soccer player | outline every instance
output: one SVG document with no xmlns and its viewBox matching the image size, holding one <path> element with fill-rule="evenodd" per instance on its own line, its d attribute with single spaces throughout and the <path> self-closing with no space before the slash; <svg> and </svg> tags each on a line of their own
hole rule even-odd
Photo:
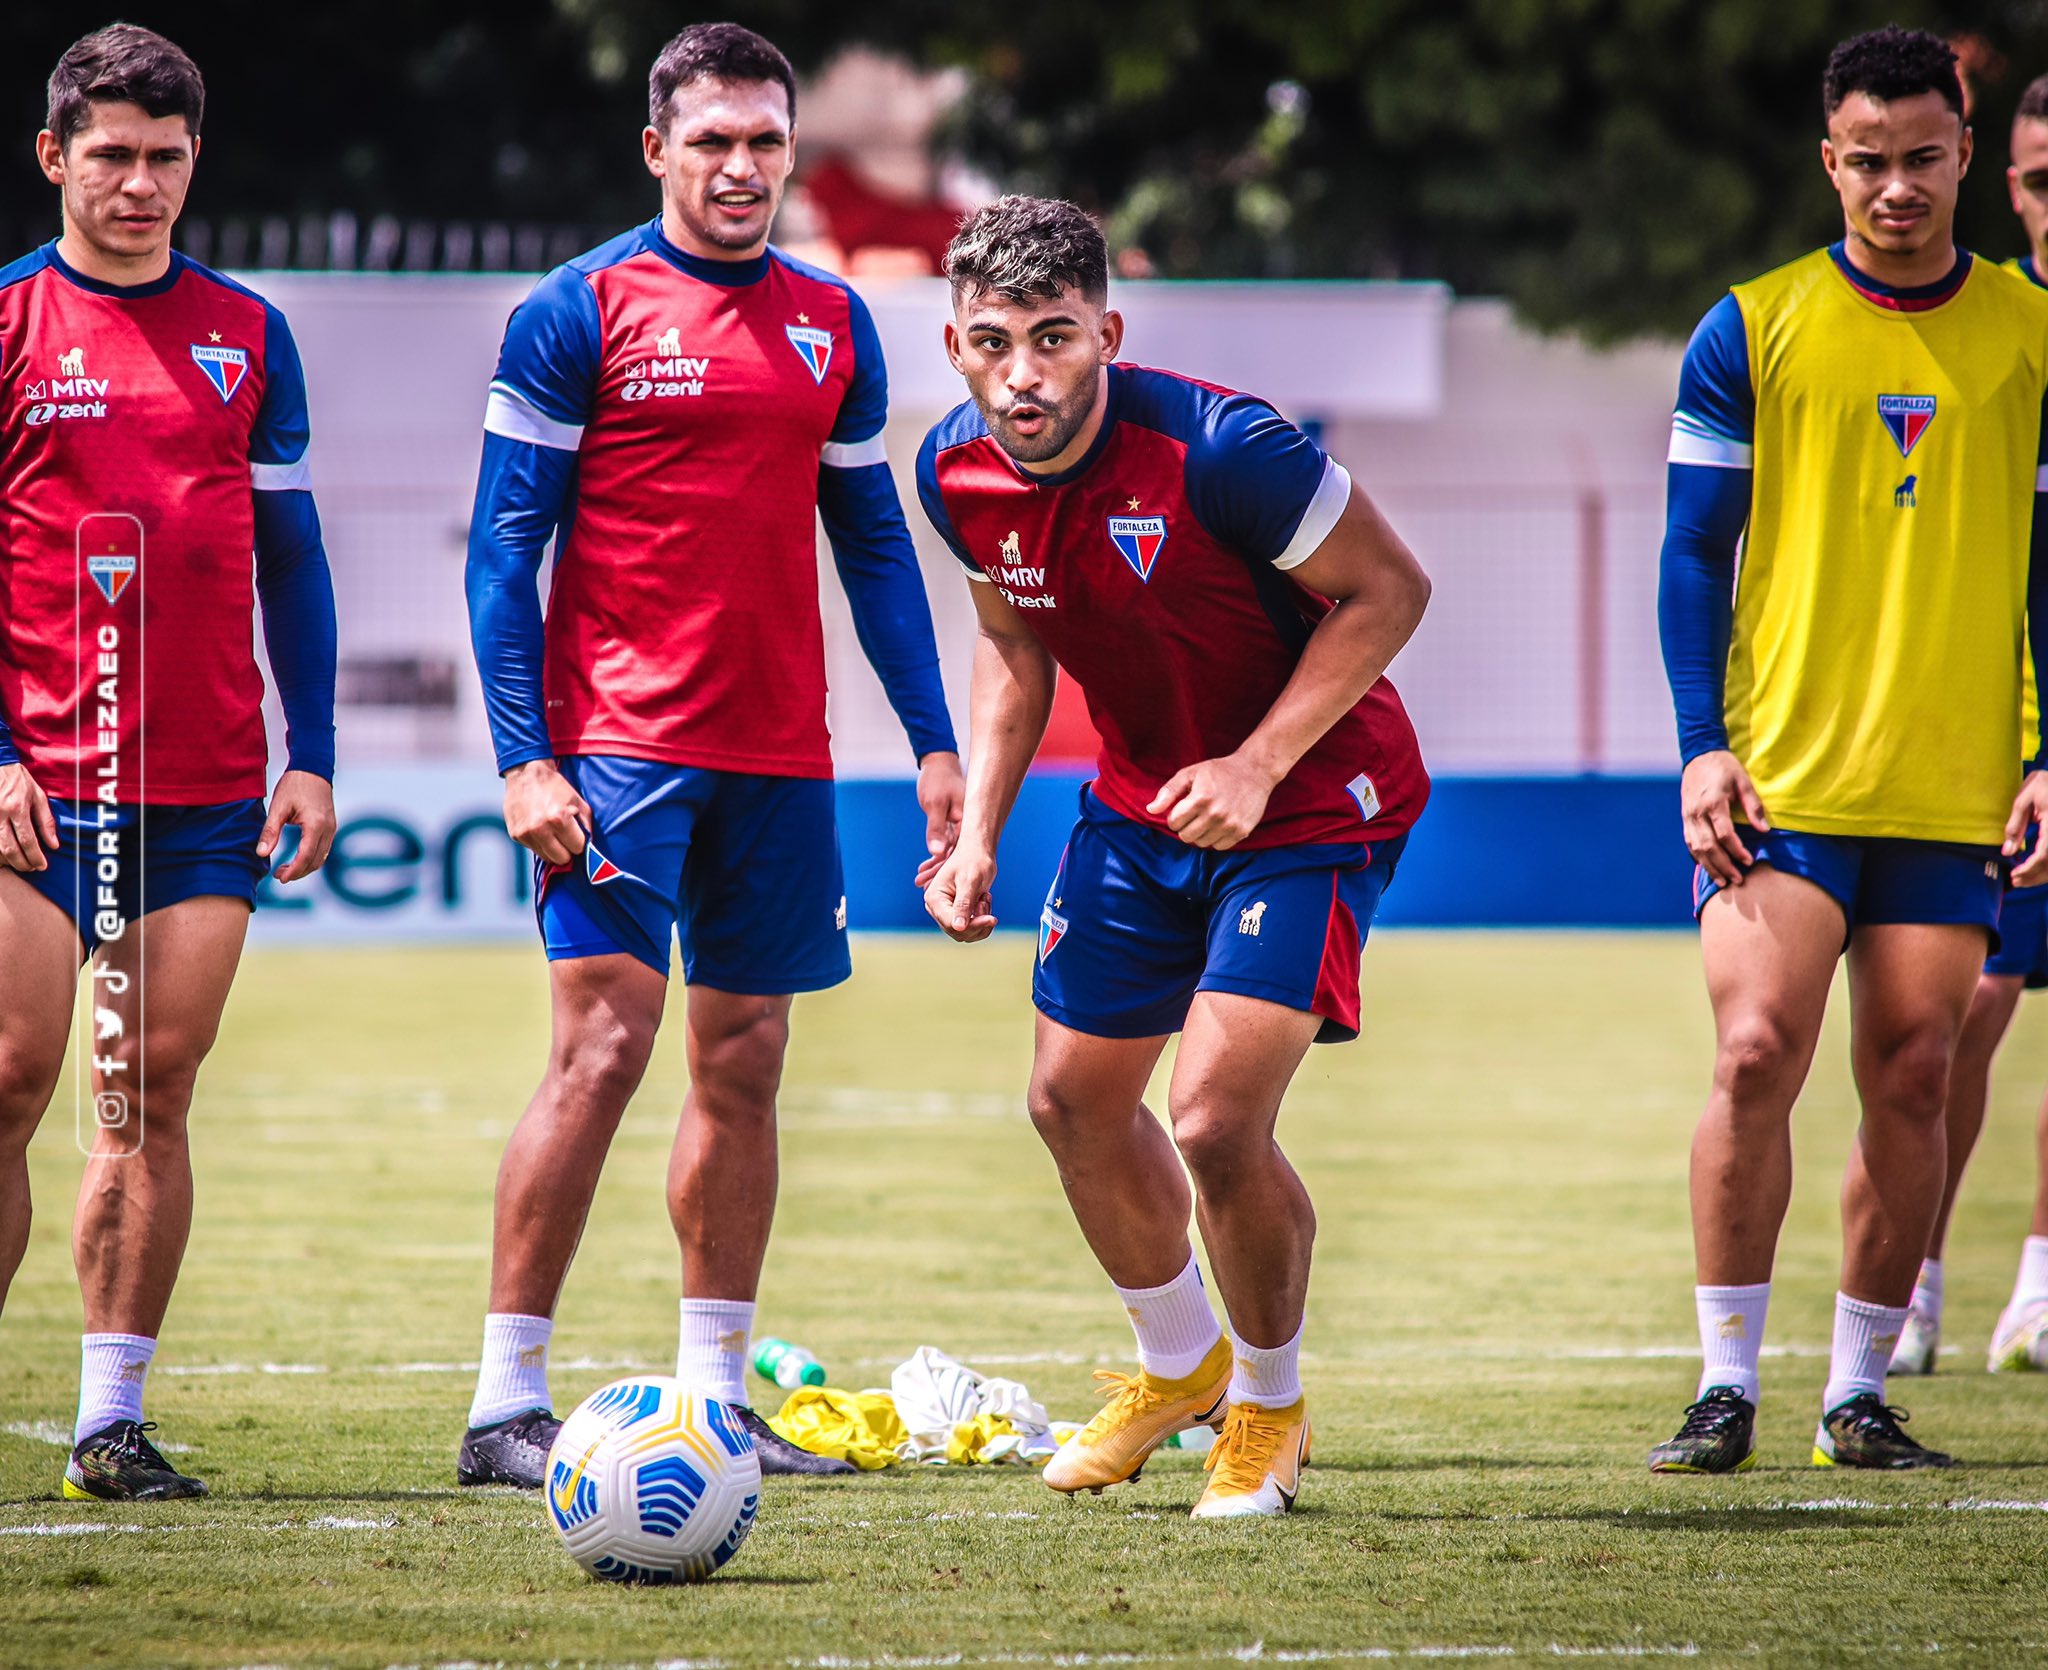
<svg viewBox="0 0 2048 1670">
<path fill-rule="evenodd" d="M 1924 1375 L 1934 1372 L 1938 1355 L 1943 1304 L 1945 1240 L 1961 1180 L 1982 1128 L 1994 1057 L 2016 1011 L 2022 990 L 2048 987 L 2048 885 L 2010 890 L 2003 901 L 1998 927 L 2000 945 L 1985 964 L 1957 1045 L 1947 1101 L 1947 1183 L 1928 1252 L 1922 1263 L 1891 1365 L 1891 1374 Z M 2034 1351 L 2048 1335 L 2048 1103 L 2037 1118 L 2037 1193 L 2030 1233 L 2025 1240 L 2012 1294 L 1994 1329 L 1987 1362 L 1991 1372 L 2038 1369 Z M 2046 284 L 2042 259 L 2048 252 L 2048 75 L 2025 89 L 2013 124 L 2007 180 L 2012 204 L 2026 231 L 2031 253 L 2007 265 L 2038 286 Z M 2037 708 L 2031 684 L 2023 693 L 2022 747 L 2032 749 L 2037 729 Z"/>
<path fill-rule="evenodd" d="M 1130 1480 L 1167 1436 L 1202 1422 L 1220 1427 L 1196 1517 L 1274 1516 L 1292 1507 L 1311 1440 L 1298 1366 L 1315 1218 L 1307 1192 L 1273 1139 L 1282 1096 L 1312 1041 L 1348 1041 L 1360 1029 L 1359 953 L 1429 787 L 1412 729 L 1384 668 L 1420 622 L 1430 584 L 1410 553 L 1340 467 L 1265 402 L 1165 372 L 1117 366 L 1124 323 L 1108 306 L 1105 240 L 1089 217 L 1065 202 L 1007 196 L 970 218 L 949 249 L 948 353 L 973 396 L 933 428 L 918 459 L 924 510 L 967 570 L 978 618 L 967 805 L 956 850 L 924 868 L 927 910 L 953 939 L 979 941 L 995 927 L 990 898 L 998 839 L 1048 717 L 1057 663 L 1081 684 L 1104 747 L 1040 917 L 1031 1110 L 1086 1239 L 1118 1292 L 1136 1333 L 1139 1368 L 1045 1467 L 1046 1484 L 1069 1493 Z M 1169 1099 L 1171 1139 L 1140 1099 L 1169 1034 L 1182 1033 Z M 1188 1240 L 1194 1211 L 1231 1326 L 1224 1340 Z"/>
<path fill-rule="evenodd" d="M 1828 1375 L 1813 1463 L 1897 1470 L 1950 1463 L 1909 1436 L 1884 1398 L 1886 1373 L 1942 1194 L 1943 1108 L 1955 1049 L 1988 947 L 1995 947 L 2003 867 L 2048 802 L 2048 776 L 2019 771 L 2025 627 L 2042 646 L 2048 564 L 2030 550 L 2048 374 L 2048 300 L 2030 284 L 1954 246 L 1953 208 L 1972 147 L 1953 52 L 1933 35 L 1892 27 L 1842 43 L 1826 65 L 1822 159 L 1843 203 L 1845 239 L 1735 289 L 1709 312 L 1688 346 L 1673 427 L 1659 622 L 1684 755 L 1682 809 L 1717 1047 L 1712 1090 L 1693 1143 L 1691 1184 L 1704 1373 L 1679 1432 L 1649 1453 L 1654 1472 L 1728 1472 L 1752 1464 L 1759 1369 L 1775 1248 L 1791 1185 L 1790 1113 L 1815 1049 L 1834 969 L 1847 946 L 1853 1063 L 1863 1116 L 1843 1187 L 1844 1249 Z M 2037 845 L 2013 873 L 2022 886 L 2048 880 L 2048 852 Z"/>
<path fill-rule="evenodd" d="M 668 1173 L 668 1204 L 683 1256 L 679 1377 L 740 1408 L 767 1472 L 853 1472 L 782 1441 L 746 1406 L 746 1352 L 777 1191 L 776 1103 L 793 994 L 837 985 L 850 971 L 827 730 L 815 531 L 821 512 L 862 644 L 910 738 L 931 853 L 949 851 L 964 791 L 921 576 L 883 451 L 886 375 L 870 314 L 848 286 L 773 249 L 768 236 L 793 160 L 795 80 L 783 54 L 748 29 L 713 23 L 684 29 L 653 63 L 644 161 L 662 187 L 658 216 L 546 275 L 512 317 L 491 391 L 468 565 L 470 613 L 512 836 L 535 852 L 539 923 L 549 963 L 554 1035 L 543 1081 L 509 1142 L 498 1179 L 492 1283 L 480 1377 L 457 1467 L 462 1482 L 536 1486 L 556 1428 L 544 1369 L 553 1313 L 615 1126 L 643 1073 L 665 1005 L 670 935 L 682 938 L 690 1084 Z M 534 583 L 550 535 L 559 540 L 545 622 Z"/>
<path fill-rule="evenodd" d="M 81 1394 L 64 1495 L 125 1500 L 204 1495 L 205 1484 L 172 1468 L 146 1434 L 143 1391 L 191 1225 L 193 1187 L 186 1128 L 198 1071 L 216 1035 L 261 878 L 287 824 L 301 837 L 277 878 L 292 881 L 319 868 L 333 835 L 335 624 L 332 586 L 307 480 L 307 392 L 285 319 L 260 297 L 172 251 L 170 240 L 197 162 L 204 95 L 200 71 L 172 42 L 121 23 L 79 39 L 56 63 L 36 157 L 62 199 L 62 235 L 0 271 L 0 727 L 0 1297 L 22 1259 L 31 1217 L 26 1147 L 56 1090 L 81 964 L 90 966 L 93 1133 L 72 1232 L 84 1312 Z M 289 760 L 265 808 L 267 753 L 251 615 L 260 597 L 265 641 L 287 720 Z"/>
</svg>

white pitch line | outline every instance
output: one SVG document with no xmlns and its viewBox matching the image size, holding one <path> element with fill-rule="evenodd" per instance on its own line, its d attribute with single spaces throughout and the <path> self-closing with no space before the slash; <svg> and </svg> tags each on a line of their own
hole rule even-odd
<svg viewBox="0 0 2048 1670">
<path fill-rule="evenodd" d="M 74 1446 L 74 1427 L 55 1420 L 8 1422 L 0 1430 L 13 1435 L 63 1448 L 68 1451 Z M 165 1453 L 190 1453 L 192 1446 L 184 1444 L 165 1441 L 156 1443 L 156 1448 Z"/>
</svg>

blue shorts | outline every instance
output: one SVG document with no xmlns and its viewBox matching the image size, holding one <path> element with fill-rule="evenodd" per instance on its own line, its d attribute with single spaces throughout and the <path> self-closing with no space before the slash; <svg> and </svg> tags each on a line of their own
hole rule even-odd
<svg viewBox="0 0 2048 1670">
<path fill-rule="evenodd" d="M 1995 953 L 2000 945 L 2000 910 L 2005 871 L 1998 848 L 1902 839 L 1821 835 L 1776 829 L 1761 833 L 1741 824 L 1737 828 L 1754 861 L 1815 883 L 1841 907 L 1846 920 L 1845 942 L 1859 925 L 1917 924 L 1982 926 Z M 1697 866 L 1693 883 L 1693 906 L 1696 919 L 1721 886 Z"/>
<path fill-rule="evenodd" d="M 593 809 L 591 840 L 575 864 L 555 868 L 535 859 L 536 911 L 549 960 L 626 952 L 666 976 L 671 934 L 680 939 L 685 980 L 743 995 L 785 995 L 835 986 L 851 974 L 832 781 L 735 773 L 613 756 L 563 757 L 560 769 Z"/>
<path fill-rule="evenodd" d="M 59 826 L 59 844 L 45 871 L 21 873 L 22 878 L 66 912 L 76 926 L 88 958 L 99 948 L 102 914 L 111 911 L 125 923 L 196 896 L 223 896 L 238 899 L 254 908 L 257 888 L 270 866 L 255 852 L 268 814 L 261 798 L 198 806 L 132 806 L 104 809 L 95 802 L 50 799 Z"/>
<path fill-rule="evenodd" d="M 2023 977 L 2027 989 L 2048 988 L 2048 884 L 2008 891 L 2003 900 L 1998 928 L 2000 943 L 1983 966 L 1986 975 Z"/>
<path fill-rule="evenodd" d="M 1084 787 L 1079 815 L 1041 914 L 1033 1001 L 1046 1016 L 1080 1033 L 1111 1038 L 1151 1037 L 1179 1030 L 1198 991 L 1226 992 L 1263 999 L 1324 1017 L 1319 1043 L 1355 1039 L 1360 1025 L 1359 955 L 1406 839 L 1222 851 L 1196 848 L 1114 812 Z"/>
</svg>

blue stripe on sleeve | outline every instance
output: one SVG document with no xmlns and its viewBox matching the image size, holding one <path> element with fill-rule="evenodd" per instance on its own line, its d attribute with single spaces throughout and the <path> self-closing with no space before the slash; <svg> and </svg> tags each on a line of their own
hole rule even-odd
<svg viewBox="0 0 2048 1670">
<path fill-rule="evenodd" d="M 1708 464 L 1747 470 L 1750 460 L 1746 450 L 1754 441 L 1755 402 L 1746 331 L 1738 301 L 1729 293 L 1707 312 L 1691 338 L 1682 365 L 1674 422 L 1672 462 L 1676 464 Z M 1696 456 L 1691 455 L 1684 443 L 1688 438 L 1708 445 Z M 1734 443 L 1734 449 L 1711 455 L 1713 442 Z"/>
<path fill-rule="evenodd" d="M 1677 463 L 1667 469 L 1667 527 L 1661 555 L 1658 618 L 1663 657 L 1677 715 L 1682 761 L 1729 747 L 1725 716 L 1725 678 L 1732 628 L 1737 549 L 1751 504 L 1751 471 Z"/>
<path fill-rule="evenodd" d="M 916 461 L 916 480 L 920 503 L 929 522 L 958 560 L 972 575 L 986 577 L 979 563 L 969 554 L 944 502 L 938 481 L 936 462 L 942 432 L 958 425 L 960 410 L 954 413 L 930 430 L 921 446 Z"/>
<path fill-rule="evenodd" d="M 265 301 L 264 392 L 250 438 L 249 457 L 252 465 L 270 467 L 296 465 L 306 457 L 310 438 L 310 423 L 306 385 L 302 363 L 290 330 L 281 311 Z M 303 479 L 288 484 L 295 487 L 307 485 Z"/>
<path fill-rule="evenodd" d="M 545 275 L 510 317 L 493 382 L 512 390 L 554 423 L 581 427 L 589 419 L 601 360 L 601 323 L 595 295 L 584 275 L 573 267 L 560 267 Z"/>
<path fill-rule="evenodd" d="M 1234 395 L 1212 401 L 1190 440 L 1185 459 L 1185 485 L 1191 509 L 1208 533 L 1244 556 L 1270 563 L 1284 554 L 1323 482 L 1326 454 L 1306 434 L 1264 402 L 1250 396 Z"/>
<path fill-rule="evenodd" d="M 310 490 L 294 489 L 253 492 L 256 578 L 266 650 L 287 724 L 287 767 L 331 780 L 334 774 L 337 637 L 335 598 L 316 507 Z"/>
<path fill-rule="evenodd" d="M 939 673 L 935 636 L 919 566 L 889 468 L 883 463 L 856 468 L 820 467 L 818 504 L 864 654 L 876 672 L 919 760 L 933 751 L 956 752 L 957 746 Z"/>
<path fill-rule="evenodd" d="M 888 389 L 884 356 L 871 313 L 860 296 L 848 288 L 849 328 L 854 359 L 854 372 L 829 438 L 832 443 L 844 445 L 866 441 L 880 435 L 887 421 Z"/>
<path fill-rule="evenodd" d="M 546 724 L 543 690 L 544 626 L 536 582 L 548 542 L 571 513 L 577 453 L 486 432 L 468 545 L 465 581 L 474 649 L 499 771 L 554 755 Z"/>
</svg>

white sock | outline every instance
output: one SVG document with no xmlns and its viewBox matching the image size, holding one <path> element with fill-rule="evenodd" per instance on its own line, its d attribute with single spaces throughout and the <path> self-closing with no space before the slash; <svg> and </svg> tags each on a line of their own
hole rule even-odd
<svg viewBox="0 0 2048 1670">
<path fill-rule="evenodd" d="M 1303 1395 L 1299 1375 L 1299 1356 L 1305 1321 L 1285 1344 L 1274 1348 L 1260 1348 L 1248 1344 L 1232 1330 L 1234 1370 L 1229 1393 L 1231 1403 L 1254 1405 L 1269 1408 L 1285 1408 L 1301 1400 Z"/>
<path fill-rule="evenodd" d="M 1158 1379 L 1179 1380 L 1195 1372 L 1223 1333 L 1206 1294 L 1196 1258 L 1191 1251 L 1185 1269 L 1171 1281 L 1158 1287 L 1134 1289 L 1115 1287 L 1133 1326 L 1141 1368 Z"/>
<path fill-rule="evenodd" d="M 680 1333 L 676 1378 L 699 1392 L 724 1403 L 751 1406 L 746 1387 L 747 1357 L 756 1308 L 753 1302 L 684 1298 L 680 1305 Z"/>
<path fill-rule="evenodd" d="M 73 1442 L 79 1442 L 117 1420 L 142 1421 L 146 1375 L 158 1344 L 153 1338 L 117 1333 L 82 1334 L 80 1395 Z"/>
<path fill-rule="evenodd" d="M 1703 1366 L 1696 1397 L 1717 1386 L 1735 1387 L 1753 1405 L 1760 1400 L 1759 1360 L 1766 1324 L 1771 1287 L 1770 1282 L 1743 1286 L 1696 1286 L 1695 1296 Z"/>
<path fill-rule="evenodd" d="M 1833 1341 L 1829 1376 L 1823 1396 L 1823 1411 L 1830 1411 L 1858 1393 L 1870 1392 L 1882 1399 L 1889 1365 L 1908 1309 L 1855 1300 L 1839 1292 L 1836 1296 Z"/>
<path fill-rule="evenodd" d="M 530 1408 L 552 1408 L 547 1381 L 547 1355 L 553 1327 L 552 1319 L 506 1312 L 486 1314 L 479 1379 L 468 1419 L 471 1427 L 495 1424 Z"/>
<path fill-rule="evenodd" d="M 2011 1300 L 2012 1307 L 2016 1309 L 2029 1303 L 2048 1299 L 2048 1237 L 2030 1235 L 2024 1240 L 2019 1268 Z"/>
<path fill-rule="evenodd" d="M 1922 1260 L 1909 1308 L 1938 1326 L 1942 1315 L 1944 1287 L 1944 1275 L 1942 1261 L 1933 1259 Z"/>
</svg>

